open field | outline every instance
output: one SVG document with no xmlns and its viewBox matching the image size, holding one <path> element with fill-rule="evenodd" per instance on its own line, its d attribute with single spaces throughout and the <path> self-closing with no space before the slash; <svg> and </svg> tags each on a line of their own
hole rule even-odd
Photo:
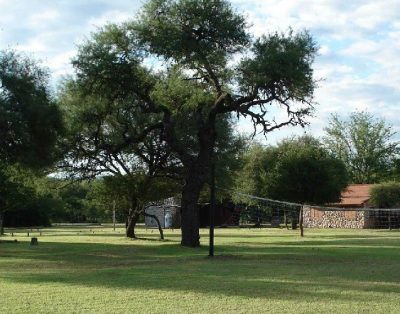
<svg viewBox="0 0 400 314">
<path fill-rule="evenodd" d="M 124 238 L 122 228 L 113 233 L 112 228 L 100 227 L 70 227 L 44 229 L 37 247 L 31 247 L 26 233 L 17 234 L 18 244 L 0 243 L 0 313 L 77 313 L 84 312 L 107 313 L 185 313 L 189 312 L 272 313 L 400 313 L 400 232 L 377 230 L 306 230 L 306 237 L 302 240 L 295 231 L 271 229 L 216 229 L 216 255 L 214 259 L 207 258 L 207 230 L 202 230 L 202 249 L 192 249 L 179 247 L 179 231 L 167 231 L 165 242 L 157 241 L 157 231 L 140 229 L 138 235 L 152 240 L 129 240 Z M 30 236 L 38 236 L 36 231 Z"/>
</svg>

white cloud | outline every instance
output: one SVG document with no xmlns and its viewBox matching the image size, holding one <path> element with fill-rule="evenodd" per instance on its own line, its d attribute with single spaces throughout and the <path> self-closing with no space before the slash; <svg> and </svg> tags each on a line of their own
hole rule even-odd
<svg viewBox="0 0 400 314">
<path fill-rule="evenodd" d="M 11 48 L 26 52 L 38 59 L 52 71 L 53 82 L 57 82 L 61 76 L 73 72 L 69 61 L 76 53 L 77 45 L 94 30 L 107 22 L 120 22 L 134 15 L 140 4 L 139 1 L 116 0 L 112 1 L 102 0 L 68 1 L 31 0 L 28 7 L 25 1 L 1 1 L 0 21 L 0 49 Z"/>
<path fill-rule="evenodd" d="M 132 18 L 132 12 L 126 12 L 119 10 L 111 10 L 113 11 L 108 11 L 103 14 L 99 16 L 90 18 L 87 23 L 91 28 L 97 28 L 105 25 L 109 23 L 119 23 L 124 22 Z"/>
<path fill-rule="evenodd" d="M 59 54 L 57 54 L 53 57 L 48 59 L 47 64 L 52 70 L 53 68 L 53 75 L 56 77 L 60 77 L 69 74 L 71 74 L 72 70 L 71 63 L 71 59 L 75 56 L 76 52 L 75 50 L 70 50 Z"/>
<path fill-rule="evenodd" d="M 318 51 L 318 53 L 322 56 L 329 56 L 331 53 L 331 48 L 330 50 L 329 46 L 325 45 L 321 45 Z"/>
<path fill-rule="evenodd" d="M 29 25 L 32 27 L 37 27 L 42 28 L 40 27 L 46 26 L 47 23 L 56 21 L 60 16 L 60 14 L 58 10 L 54 9 L 50 9 L 42 12 L 35 13 L 30 16 L 28 20 Z"/>
<path fill-rule="evenodd" d="M 357 41 L 350 45 L 348 47 L 341 51 L 342 54 L 350 56 L 357 56 L 374 53 L 373 54 L 377 53 L 380 49 L 379 44 L 375 41 L 368 39 L 364 40 Z"/>
<path fill-rule="evenodd" d="M 386 119 L 393 124 L 395 129 L 400 129 L 400 122 L 392 117 L 399 117 L 400 111 L 400 67 L 397 61 L 400 54 L 400 43 L 398 39 L 400 35 L 400 13 L 398 0 L 367 1 L 363 0 L 349 1 L 326 0 L 328 1 L 307 0 L 291 1 L 287 0 L 257 1 L 234 1 L 247 11 L 252 21 L 254 31 L 257 35 L 270 30 L 285 30 L 291 25 L 295 30 L 308 29 L 320 44 L 319 55 L 315 62 L 315 77 L 323 78 L 315 94 L 316 101 L 320 104 L 317 108 L 317 117 L 309 119 L 312 123 L 310 131 L 319 136 L 331 112 L 338 112 L 345 116 L 356 110 L 368 110 L 377 115 Z M 301 135 L 302 130 L 294 132 Z"/>
</svg>

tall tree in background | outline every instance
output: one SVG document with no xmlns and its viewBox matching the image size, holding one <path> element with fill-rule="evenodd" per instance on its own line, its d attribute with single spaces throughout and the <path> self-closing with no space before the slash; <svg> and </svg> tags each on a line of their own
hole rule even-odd
<svg viewBox="0 0 400 314">
<path fill-rule="evenodd" d="M 306 125 L 305 119 L 313 110 L 313 92 L 315 85 L 311 66 L 317 49 L 315 43 L 307 32 L 282 34 L 277 33 L 254 39 L 250 36 L 244 16 L 236 12 L 228 1 L 194 0 L 150 0 L 143 7 L 137 19 L 119 26 L 115 25 L 106 26 L 81 47 L 74 63 L 77 73 L 77 83 L 85 92 L 87 97 L 98 97 L 109 102 L 123 102 L 127 107 L 126 115 L 134 116 L 138 124 L 130 125 L 128 129 L 135 130 L 134 137 L 127 134 L 128 143 L 141 142 L 139 134 L 157 130 L 161 141 L 180 162 L 183 168 L 184 183 L 181 200 L 182 214 L 182 245 L 195 247 L 199 245 L 199 223 L 197 202 L 204 185 L 208 181 L 214 151 L 219 139 L 218 126 L 220 120 L 231 119 L 231 115 L 249 117 L 256 128 L 260 128 L 266 134 L 287 125 Z M 160 69 L 156 71 L 146 67 L 145 57 L 151 63 L 160 60 Z M 281 119 L 276 118 L 277 109 Z"/>
<path fill-rule="evenodd" d="M 343 120 L 337 115 L 332 115 L 328 126 L 325 130 L 326 134 L 324 138 L 324 142 L 328 150 L 334 155 L 345 163 L 352 183 L 377 183 L 388 177 L 389 173 L 393 167 L 393 163 L 399 151 L 399 143 L 393 140 L 394 133 L 383 119 L 376 118 L 371 114 L 367 112 L 356 112 L 351 114 L 347 120 Z"/>
<path fill-rule="evenodd" d="M 306 204 L 324 204 L 340 200 L 341 191 L 347 186 L 347 175 L 345 167 L 342 161 L 330 155 L 326 149 L 324 149 L 319 141 L 309 136 L 304 137 L 289 139 L 283 141 L 276 146 L 272 146 L 264 148 L 261 146 L 256 146 L 249 150 L 245 156 L 243 169 L 238 173 L 237 180 L 237 188 L 238 192 L 267 197 L 278 200 Z M 238 201 L 245 201 L 247 198 L 236 197 Z"/>
<path fill-rule="evenodd" d="M 58 157 L 55 146 L 58 135 L 62 133 L 63 128 L 61 114 L 58 108 L 50 95 L 47 83 L 48 75 L 44 70 L 37 66 L 35 62 L 30 59 L 11 51 L 0 51 L 0 175 L 0 230 L 2 230 L 3 219 L 5 212 L 21 204 L 21 200 L 30 195 L 30 200 L 33 200 L 35 193 L 25 192 L 32 190 L 22 182 L 23 175 L 15 175 L 15 170 L 23 167 L 38 170 L 51 165 Z"/>
</svg>

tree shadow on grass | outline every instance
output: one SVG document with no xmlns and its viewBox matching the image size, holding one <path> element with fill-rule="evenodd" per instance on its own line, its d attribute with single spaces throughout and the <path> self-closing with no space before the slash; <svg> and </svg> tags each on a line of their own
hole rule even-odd
<svg viewBox="0 0 400 314">
<path fill-rule="evenodd" d="M 140 241 L 129 244 L 72 243 L 41 242 L 38 247 L 29 247 L 26 242 L 17 247 L 4 244 L 0 257 L 12 257 L 13 265 L 0 264 L 0 278 L 14 282 L 35 284 L 52 283 L 61 283 L 73 286 L 104 287 L 120 289 L 178 291 L 182 293 L 190 292 L 228 296 L 242 296 L 248 298 L 260 298 L 298 300 L 330 300 L 338 298 L 351 301 L 365 301 L 365 293 L 400 293 L 400 255 L 397 250 L 377 245 L 367 249 L 359 247 L 359 241 L 344 238 L 336 241 L 311 241 L 314 247 L 310 247 L 310 242 L 283 241 L 274 245 L 255 244 L 249 245 L 232 243 L 216 246 L 217 257 L 207 258 L 207 246 L 199 249 L 181 248 L 177 242 L 159 243 L 153 242 L 137 245 Z M 332 247 L 332 242 L 345 247 Z M 399 247 L 399 240 L 390 244 Z M 343 291 L 352 291 L 356 293 L 343 294 Z"/>
</svg>

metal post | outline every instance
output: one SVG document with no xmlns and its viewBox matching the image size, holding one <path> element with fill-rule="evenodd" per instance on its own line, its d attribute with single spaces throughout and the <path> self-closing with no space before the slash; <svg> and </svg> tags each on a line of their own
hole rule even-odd
<svg viewBox="0 0 400 314">
<path fill-rule="evenodd" d="M 215 206 L 215 165 L 213 161 L 211 165 L 210 196 L 210 213 L 209 217 L 210 221 L 209 238 L 209 257 L 213 257 L 214 255 L 214 226 Z"/>
<path fill-rule="evenodd" d="M 304 237 L 304 229 L 303 225 L 304 217 L 304 206 L 301 206 L 300 209 L 299 215 L 299 219 L 300 235 L 302 237 Z"/>
<path fill-rule="evenodd" d="M 113 200 L 113 231 L 115 231 L 116 227 L 116 214 L 115 212 L 116 202 L 117 201 Z"/>
</svg>

